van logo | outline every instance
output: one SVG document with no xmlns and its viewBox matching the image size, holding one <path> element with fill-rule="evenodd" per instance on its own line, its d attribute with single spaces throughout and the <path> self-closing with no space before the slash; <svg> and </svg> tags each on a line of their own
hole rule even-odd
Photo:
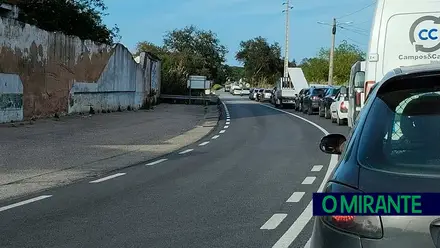
<svg viewBox="0 0 440 248">
<path fill-rule="evenodd" d="M 412 25 L 409 32 L 409 38 L 412 45 L 416 42 L 416 37 L 423 41 L 430 40 L 432 41 L 439 40 L 438 44 L 432 47 L 426 47 L 423 45 L 419 44 L 415 44 L 415 48 L 416 52 L 420 51 L 428 53 L 436 51 L 440 49 L 440 43 L 439 30 L 435 28 L 427 29 L 422 29 L 418 32 L 416 32 L 416 27 L 423 22 L 428 21 L 433 21 L 435 25 L 436 24 L 440 24 L 440 17 L 432 16 L 423 16 L 415 21 Z"/>
</svg>

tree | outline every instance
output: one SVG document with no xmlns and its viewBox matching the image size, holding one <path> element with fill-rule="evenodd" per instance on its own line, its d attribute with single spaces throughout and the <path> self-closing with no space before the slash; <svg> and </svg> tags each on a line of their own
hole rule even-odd
<svg viewBox="0 0 440 248">
<path fill-rule="evenodd" d="M 265 38 L 260 36 L 253 39 L 240 42 L 240 49 L 236 55 L 236 59 L 244 65 L 245 77 L 249 79 L 251 84 L 271 84 L 275 83 L 277 77 L 281 76 L 283 65 L 281 58 L 281 49 L 278 43 L 269 44 Z"/>
<path fill-rule="evenodd" d="M 121 38 L 119 34 L 119 29 L 117 25 L 110 29 L 102 22 L 102 16 L 107 15 L 105 12 L 107 9 L 103 0 L 72 0 L 68 1 L 64 0 L 18 0 L 18 6 L 21 10 L 19 15 L 18 20 L 38 27 L 51 32 L 55 31 L 65 33 L 63 34 L 77 36 L 83 40 L 87 39 L 106 44 L 111 44 L 118 41 Z"/>
<path fill-rule="evenodd" d="M 355 62 L 360 60 L 364 60 L 365 54 L 355 45 L 350 44 L 344 39 L 339 46 L 335 48 L 334 59 L 334 72 L 333 72 L 335 84 L 339 84 L 340 85 L 348 83 L 351 67 Z M 312 58 L 307 58 L 302 61 L 300 65 L 308 81 L 320 83 L 328 81 L 329 59 L 330 49 L 321 48 L 316 57 Z"/>
<path fill-rule="evenodd" d="M 162 92 L 166 94 L 168 93 L 175 94 L 186 94 L 186 82 L 189 75 L 201 75 L 213 80 L 216 83 L 221 84 L 227 80 L 229 68 L 224 64 L 227 51 L 225 46 L 221 45 L 217 35 L 211 31 L 200 30 L 194 26 L 188 26 L 182 29 L 176 29 L 165 34 L 163 42 L 164 46 L 158 46 L 150 42 L 144 41 L 137 44 L 136 54 L 143 52 L 150 52 L 155 54 L 162 59 Z"/>
</svg>

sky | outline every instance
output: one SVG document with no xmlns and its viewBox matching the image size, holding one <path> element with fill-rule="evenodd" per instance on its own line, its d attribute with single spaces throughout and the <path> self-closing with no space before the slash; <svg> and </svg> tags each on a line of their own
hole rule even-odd
<svg viewBox="0 0 440 248">
<path fill-rule="evenodd" d="M 191 25 L 196 25 L 199 29 L 210 30 L 216 33 L 221 43 L 228 48 L 227 61 L 228 65 L 240 65 L 234 58 L 239 48 L 240 41 L 247 40 L 260 36 L 265 37 L 271 43 L 276 42 L 280 43 L 284 55 L 285 39 L 285 22 L 286 18 L 283 12 L 285 0 L 128 0 L 105 0 L 109 15 L 104 18 L 104 22 L 110 26 L 118 24 L 122 38 L 121 43 L 134 52 L 137 43 L 141 41 L 148 41 L 161 46 L 165 32 Z M 289 59 L 294 59 L 299 63 L 303 58 L 315 56 L 321 47 L 330 47 L 331 41 L 331 23 L 335 17 L 339 25 L 336 36 L 336 45 L 345 40 L 356 45 L 366 52 L 370 27 L 375 5 L 373 0 L 291 0 L 290 20 L 289 45 Z"/>
</svg>

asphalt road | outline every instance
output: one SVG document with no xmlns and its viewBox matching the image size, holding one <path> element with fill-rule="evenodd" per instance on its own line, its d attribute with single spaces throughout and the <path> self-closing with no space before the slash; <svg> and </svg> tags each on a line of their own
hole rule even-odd
<svg viewBox="0 0 440 248">
<path fill-rule="evenodd" d="M 227 108 L 217 129 L 199 142 L 169 155 L 123 170 L 34 195 L 12 202 L 0 202 L 0 247 L 119 247 L 191 247 L 304 247 L 310 236 L 312 222 L 301 223 L 301 219 L 309 202 L 321 183 L 329 165 L 330 157 L 319 151 L 318 142 L 324 134 L 317 126 L 290 114 L 291 110 L 280 111 L 248 100 L 244 97 L 233 97 L 228 95 L 222 97 Z M 347 133 L 348 127 L 339 127 L 327 120 L 298 114 L 310 120 L 329 132 Z"/>
</svg>

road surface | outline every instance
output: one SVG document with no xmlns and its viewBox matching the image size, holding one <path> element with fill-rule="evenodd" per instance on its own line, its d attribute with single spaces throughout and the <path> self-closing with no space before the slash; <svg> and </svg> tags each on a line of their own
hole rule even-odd
<svg viewBox="0 0 440 248">
<path fill-rule="evenodd" d="M 313 193 L 317 191 L 327 171 L 331 157 L 319 151 L 318 143 L 324 131 L 346 133 L 348 127 L 339 127 L 327 120 L 300 115 L 313 121 L 315 125 L 288 113 L 293 111 L 279 111 L 269 106 L 249 101 L 246 97 L 222 95 L 226 108 L 219 125 L 212 133 L 201 141 L 160 158 L 97 178 L 54 189 L 11 202 L 0 202 L 0 228 L 1 232 L 0 247 L 109 247 L 204 247 L 304 247 L 310 236 L 312 222 L 301 223 Z"/>
</svg>

